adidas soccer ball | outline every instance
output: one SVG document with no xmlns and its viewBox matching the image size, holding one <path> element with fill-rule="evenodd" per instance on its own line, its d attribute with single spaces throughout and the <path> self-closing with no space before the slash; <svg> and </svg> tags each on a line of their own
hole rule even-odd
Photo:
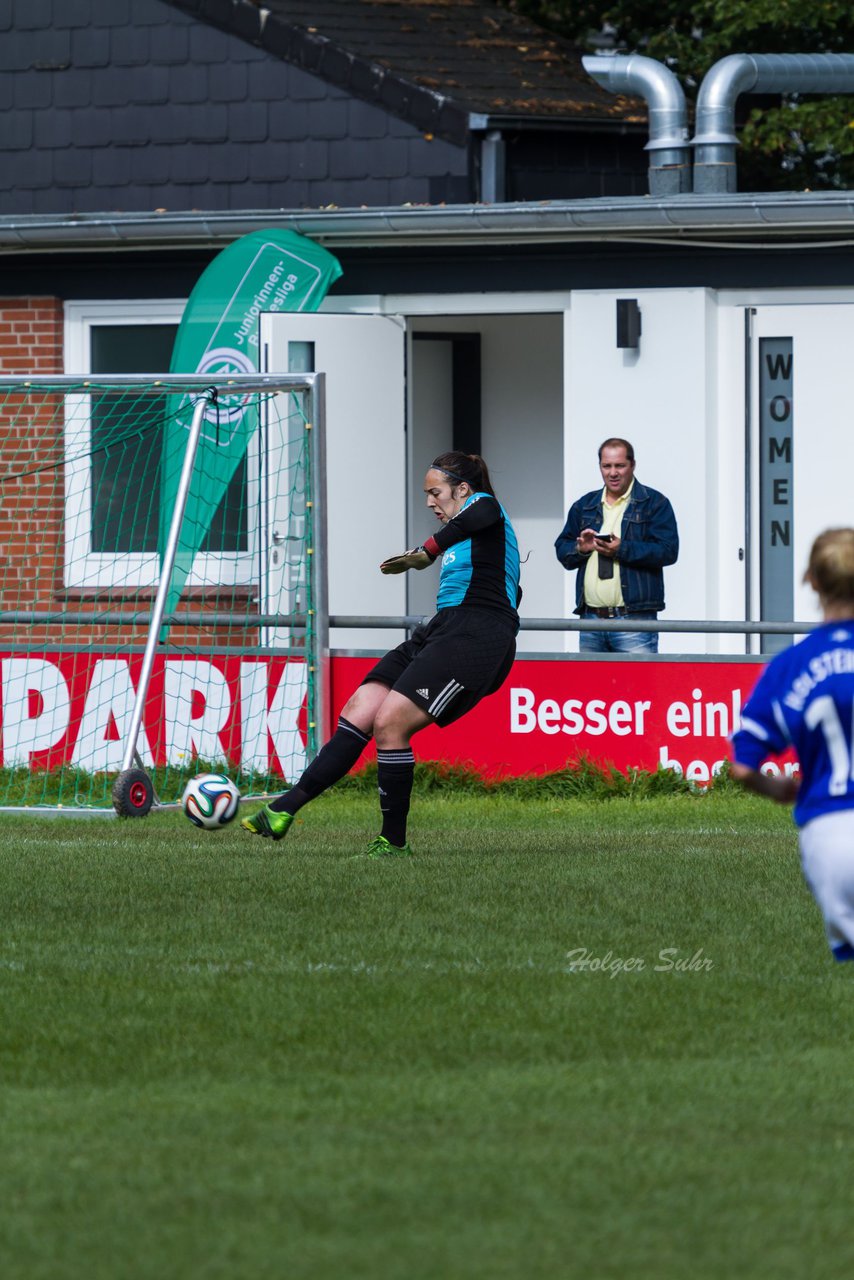
<svg viewBox="0 0 854 1280">
<path fill-rule="evenodd" d="M 181 803 L 184 814 L 194 825 L 207 830 L 216 830 L 229 824 L 237 815 L 240 797 L 239 789 L 225 774 L 201 774 L 189 781 L 183 793 Z"/>
</svg>

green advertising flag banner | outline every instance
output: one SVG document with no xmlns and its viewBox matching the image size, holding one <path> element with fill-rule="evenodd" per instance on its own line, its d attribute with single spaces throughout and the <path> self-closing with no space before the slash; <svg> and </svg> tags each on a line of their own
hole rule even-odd
<svg viewBox="0 0 854 1280">
<path fill-rule="evenodd" d="M 333 255 L 297 233 L 256 231 L 239 239 L 220 252 L 202 274 L 187 302 L 175 341 L 170 368 L 172 373 L 226 376 L 258 372 L 259 318 L 262 312 L 316 311 L 332 283 L 343 273 Z M 236 399 L 206 411 L 165 611 L 172 612 L 178 602 L 195 557 L 205 541 L 216 512 L 259 424 L 256 400 L 237 403 Z M 162 564 L 194 406 L 188 397 L 177 415 L 165 424 L 162 460 L 159 547 Z"/>
</svg>

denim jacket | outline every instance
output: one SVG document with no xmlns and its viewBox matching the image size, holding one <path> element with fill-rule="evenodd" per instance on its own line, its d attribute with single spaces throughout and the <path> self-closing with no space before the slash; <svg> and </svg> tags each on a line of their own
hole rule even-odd
<svg viewBox="0 0 854 1280">
<path fill-rule="evenodd" d="M 663 567 L 676 562 L 679 546 L 677 525 L 670 501 L 662 494 L 635 481 L 621 523 L 621 542 L 616 558 L 620 567 L 620 579 L 625 607 L 632 612 L 658 612 L 664 608 Z M 584 579 L 588 556 L 576 552 L 576 539 L 584 528 L 600 529 L 602 521 L 602 487 L 586 494 L 570 508 L 565 526 L 555 543 L 556 556 L 567 570 L 578 569 L 576 585 L 576 614 L 582 611 Z"/>
</svg>

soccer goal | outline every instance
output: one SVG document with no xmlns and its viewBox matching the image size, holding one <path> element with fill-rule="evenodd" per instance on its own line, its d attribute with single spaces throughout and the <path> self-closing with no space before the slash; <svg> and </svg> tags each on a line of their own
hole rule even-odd
<svg viewBox="0 0 854 1280">
<path fill-rule="evenodd" d="M 224 377 L 220 382 L 180 376 L 0 379 L 0 807 L 47 812 L 111 812 L 140 817 L 154 805 L 177 802 L 189 777 L 206 770 L 229 772 L 244 794 L 262 795 L 297 777 L 327 735 L 328 617 L 326 590 L 323 374 Z"/>
</svg>

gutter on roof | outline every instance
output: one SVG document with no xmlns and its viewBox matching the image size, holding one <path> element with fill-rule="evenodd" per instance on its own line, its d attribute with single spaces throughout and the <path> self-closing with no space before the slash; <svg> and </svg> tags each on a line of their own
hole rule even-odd
<svg viewBox="0 0 854 1280">
<path fill-rule="evenodd" d="M 289 229 L 332 248 L 380 248 L 404 245 L 457 245 L 579 242 L 589 240 L 670 236 L 690 244 L 692 237 L 725 236 L 777 237 L 805 233 L 854 237 L 854 190 L 822 193 L 713 194 L 659 198 L 641 197 L 602 198 L 557 202 L 330 210 L 318 211 L 87 214 L 71 216 L 33 215 L 0 218 L 0 253 L 70 252 L 99 250 L 216 249 L 251 231 Z"/>
</svg>

